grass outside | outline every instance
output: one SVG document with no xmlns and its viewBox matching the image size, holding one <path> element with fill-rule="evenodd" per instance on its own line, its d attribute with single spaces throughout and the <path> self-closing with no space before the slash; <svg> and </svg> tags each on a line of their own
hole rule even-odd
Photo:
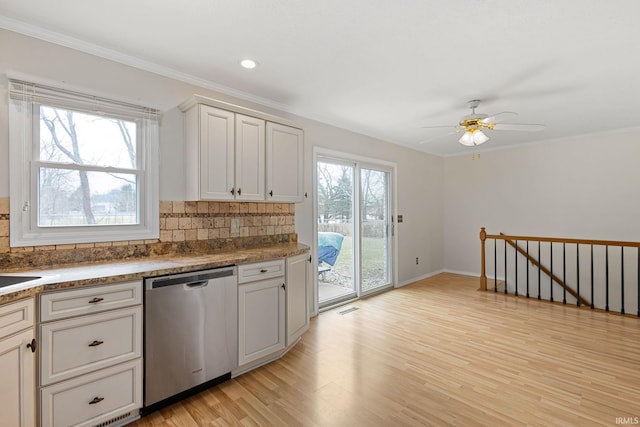
<svg viewBox="0 0 640 427">
<path fill-rule="evenodd" d="M 388 283 L 388 273 L 386 265 L 386 250 L 384 238 L 374 238 L 364 237 L 362 240 L 362 274 L 363 290 L 368 290 L 377 286 L 383 285 Z M 347 287 L 353 287 L 353 243 L 352 236 L 345 236 L 342 245 L 336 264 L 332 267 L 332 271 L 325 274 L 325 281 L 332 284 Z"/>
</svg>

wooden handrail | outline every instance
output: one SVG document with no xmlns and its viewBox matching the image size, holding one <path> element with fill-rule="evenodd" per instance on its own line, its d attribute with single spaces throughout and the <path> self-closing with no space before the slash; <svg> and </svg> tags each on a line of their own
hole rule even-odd
<svg viewBox="0 0 640 427">
<path fill-rule="evenodd" d="M 506 243 L 513 247 L 529 261 L 536 267 L 537 267 L 559 285 L 563 288 L 571 295 L 580 301 L 581 305 L 589 305 L 591 304 L 570 287 L 560 278 L 554 274 L 537 260 L 520 247 L 516 245 L 515 241 L 508 239 L 504 239 Z M 502 232 L 499 236 L 506 237 Z"/>
<path fill-rule="evenodd" d="M 540 237 L 524 236 L 506 235 L 502 233 L 498 235 L 490 235 L 485 233 L 485 239 L 489 239 L 529 241 L 543 242 L 560 243 L 580 244 L 591 245 L 612 246 L 635 247 L 640 247 L 640 242 L 619 241 L 607 240 L 578 239 L 570 238 L 562 238 Z M 486 229 L 482 226 L 481 233 Z"/>
</svg>

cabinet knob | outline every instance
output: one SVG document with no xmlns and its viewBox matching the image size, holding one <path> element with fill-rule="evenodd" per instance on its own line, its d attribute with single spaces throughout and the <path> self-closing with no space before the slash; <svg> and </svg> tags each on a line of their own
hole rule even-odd
<svg viewBox="0 0 640 427">
<path fill-rule="evenodd" d="M 100 345 L 104 343 L 104 341 L 99 340 L 95 340 L 91 343 L 87 345 L 90 347 L 95 347 Z"/>
<path fill-rule="evenodd" d="M 232 188 L 230 191 L 231 194 L 234 195 L 235 195 L 235 188 Z"/>
<path fill-rule="evenodd" d="M 37 345 L 37 341 L 34 339 L 32 339 L 31 342 L 26 345 L 27 348 L 30 348 L 33 353 L 37 352 L 36 351 Z"/>
<path fill-rule="evenodd" d="M 273 196 L 273 190 L 270 190 L 269 194 L 272 198 Z"/>
<path fill-rule="evenodd" d="M 286 290 L 286 287 L 284 282 L 281 286 L 283 290 Z"/>
<path fill-rule="evenodd" d="M 260 273 L 266 273 L 269 271 L 266 269 L 262 269 L 261 268 Z"/>
<path fill-rule="evenodd" d="M 241 196 L 241 189 L 240 187 L 237 191 L 238 196 Z"/>
<path fill-rule="evenodd" d="M 101 397 L 95 397 L 88 403 L 91 405 L 99 403 L 103 401 L 105 399 Z"/>
<path fill-rule="evenodd" d="M 101 302 L 105 299 L 100 297 L 99 297 L 95 297 L 89 301 L 88 302 L 88 303 L 93 304 Z"/>
</svg>

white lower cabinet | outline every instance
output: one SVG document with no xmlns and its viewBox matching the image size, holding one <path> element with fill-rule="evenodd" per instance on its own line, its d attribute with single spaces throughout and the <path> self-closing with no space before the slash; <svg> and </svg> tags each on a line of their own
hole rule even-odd
<svg viewBox="0 0 640 427">
<path fill-rule="evenodd" d="M 118 363 L 142 357 L 142 307 L 132 307 L 88 316 L 84 316 L 43 324 L 41 328 L 41 385 L 46 385 L 76 376 Z"/>
<path fill-rule="evenodd" d="M 308 253 L 288 258 L 238 266 L 239 362 L 239 372 L 243 372 L 270 361 L 282 355 L 286 349 L 293 345 L 309 327 L 309 321 L 307 303 L 307 283 L 309 259 Z"/>
<path fill-rule="evenodd" d="M 239 365 L 241 366 L 278 352 L 285 348 L 285 300 L 284 277 L 241 284 L 238 288 L 239 320 Z"/>
<path fill-rule="evenodd" d="M 307 303 L 308 299 L 307 294 L 307 273 L 310 263 L 310 259 L 308 253 L 286 258 L 286 346 L 288 347 L 296 342 L 300 337 L 309 327 L 309 320 Z"/>
<path fill-rule="evenodd" d="M 0 307 L 0 425 L 14 427 L 35 427 L 35 412 L 36 391 L 35 368 L 35 352 L 37 345 L 34 339 L 34 298 L 5 305 Z"/>
<path fill-rule="evenodd" d="M 142 372 L 142 337 L 143 325 L 142 316 L 141 281 L 122 283 L 41 294 L 40 314 L 41 322 L 39 328 L 41 340 L 40 381 L 40 407 L 42 427 L 58 427 L 107 425 L 111 427 L 122 426 L 139 417 L 139 410 L 142 406 L 143 377 Z"/>
<path fill-rule="evenodd" d="M 81 427 L 98 425 L 102 423 L 106 425 L 123 425 L 117 421 L 127 422 L 138 416 L 138 411 L 142 404 L 142 359 L 132 361 L 84 375 L 43 388 L 41 394 L 42 426 L 66 427 L 71 426 Z"/>
</svg>

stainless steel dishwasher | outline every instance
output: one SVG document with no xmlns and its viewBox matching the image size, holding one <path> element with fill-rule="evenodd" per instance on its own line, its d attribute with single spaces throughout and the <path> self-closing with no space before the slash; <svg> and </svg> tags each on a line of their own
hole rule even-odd
<svg viewBox="0 0 640 427">
<path fill-rule="evenodd" d="M 238 359 L 237 271 L 235 266 L 182 274 L 145 278 L 145 343 L 144 354 L 145 372 L 143 413 L 147 413 L 185 396 L 230 378 L 230 372 L 236 368 Z"/>
</svg>

